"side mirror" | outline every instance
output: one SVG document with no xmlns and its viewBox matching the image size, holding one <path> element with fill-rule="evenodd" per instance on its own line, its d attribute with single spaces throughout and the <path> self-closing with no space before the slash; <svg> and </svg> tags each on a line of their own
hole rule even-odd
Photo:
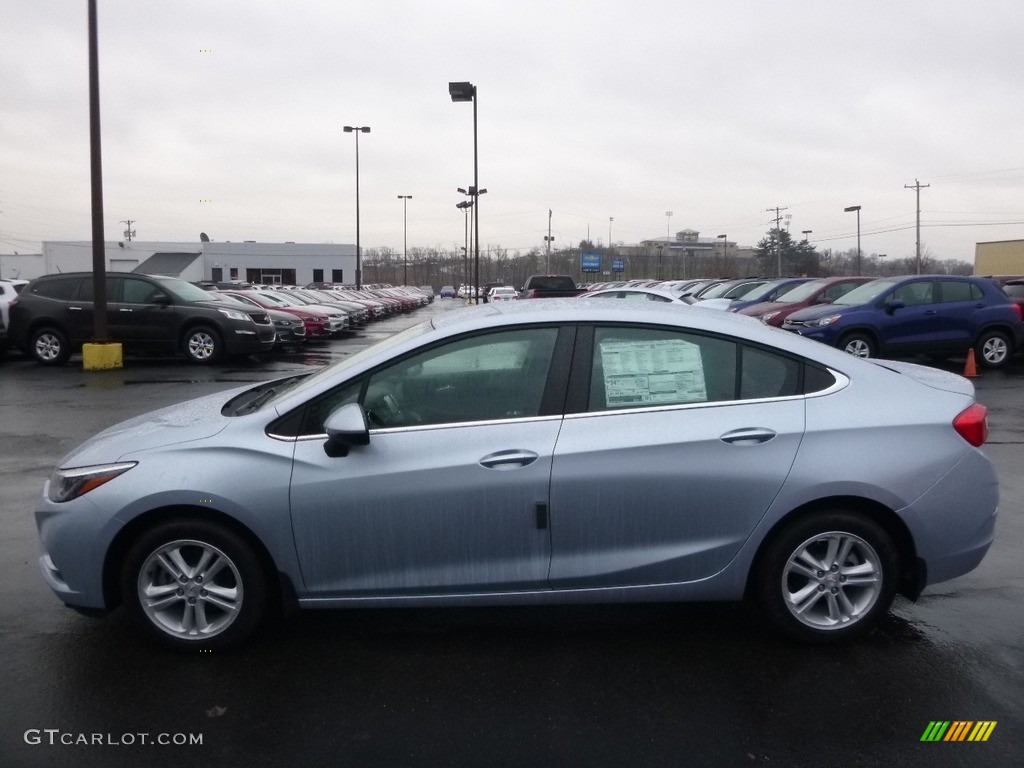
<svg viewBox="0 0 1024 768">
<path fill-rule="evenodd" d="M 334 458 L 347 456 L 353 446 L 369 445 L 369 428 L 365 412 L 359 403 L 350 403 L 331 413 L 326 420 L 324 425 L 328 438 L 323 447 L 326 454 L 330 457 Z"/>
<path fill-rule="evenodd" d="M 894 300 L 886 303 L 885 307 L 885 311 L 890 315 L 895 313 L 895 311 L 903 308 L 907 305 L 901 300 Z"/>
<path fill-rule="evenodd" d="M 820 305 L 825 305 L 833 303 L 833 298 L 827 297 L 822 297 L 814 303 Z"/>
<path fill-rule="evenodd" d="M 163 307 L 170 306 L 171 300 L 169 296 L 164 293 L 160 293 L 152 298 L 152 303 Z"/>
</svg>

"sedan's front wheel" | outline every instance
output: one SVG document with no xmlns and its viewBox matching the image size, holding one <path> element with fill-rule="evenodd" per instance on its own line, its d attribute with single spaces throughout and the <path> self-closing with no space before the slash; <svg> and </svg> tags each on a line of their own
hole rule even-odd
<svg viewBox="0 0 1024 768">
<path fill-rule="evenodd" d="M 204 521 L 179 520 L 159 524 L 139 537 L 129 551 L 122 571 L 121 584 L 124 603 L 133 620 L 147 633 L 166 645 L 183 650 L 223 649 L 240 643 L 252 633 L 262 617 L 266 600 L 266 578 L 259 561 L 248 544 L 238 535 L 224 527 Z"/>
<path fill-rule="evenodd" d="M 870 518 L 851 512 L 835 512 L 811 516 L 792 523 L 771 540 L 761 557 L 756 585 L 758 601 L 774 628 L 796 640 L 814 643 L 842 641 L 866 632 L 887 612 L 895 596 L 898 559 L 895 547 L 887 533 Z"/>
</svg>

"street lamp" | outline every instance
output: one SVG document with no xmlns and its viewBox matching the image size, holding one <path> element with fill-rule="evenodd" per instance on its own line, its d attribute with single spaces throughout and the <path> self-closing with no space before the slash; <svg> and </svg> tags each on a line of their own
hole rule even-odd
<svg viewBox="0 0 1024 768">
<path fill-rule="evenodd" d="M 453 102 L 464 102 L 471 101 L 473 105 L 473 145 L 474 167 L 474 183 L 470 189 L 474 199 L 475 238 L 474 257 L 474 304 L 479 301 L 479 198 L 478 149 L 478 133 L 477 122 L 478 92 L 476 86 L 469 82 L 461 82 L 449 82 L 448 86 L 450 96 Z"/>
<path fill-rule="evenodd" d="M 856 273 L 859 277 L 861 274 L 861 238 L 860 217 L 861 205 L 857 205 L 844 208 L 844 212 L 857 212 L 857 264 Z"/>
<path fill-rule="evenodd" d="M 878 258 L 880 263 L 880 274 L 884 275 L 885 270 L 884 267 L 884 261 L 887 257 L 887 254 L 878 254 Z"/>
<path fill-rule="evenodd" d="M 804 235 L 804 241 L 807 242 L 808 240 L 808 235 L 812 233 L 814 231 L 810 230 L 802 230 L 802 234 Z"/>
<path fill-rule="evenodd" d="M 667 227 L 666 232 L 668 241 L 671 242 L 671 235 L 670 230 L 671 226 L 670 224 L 673 213 L 672 211 L 666 211 L 665 214 L 667 218 Z"/>
<path fill-rule="evenodd" d="M 615 219 L 613 217 L 609 217 L 609 235 L 608 246 L 610 250 L 612 246 L 612 223 Z"/>
<path fill-rule="evenodd" d="M 723 259 L 727 258 L 727 234 L 721 234 L 716 237 L 723 240 L 723 244 L 722 242 L 723 248 Z"/>
<path fill-rule="evenodd" d="M 398 195 L 397 198 L 403 201 L 403 208 L 404 234 L 403 245 L 404 249 L 403 254 L 403 285 L 408 286 L 407 267 L 407 204 L 408 200 L 412 199 L 412 195 Z"/>
<path fill-rule="evenodd" d="M 473 207 L 473 203 L 470 199 L 456 204 L 456 207 L 464 212 L 465 244 L 463 251 L 464 257 L 463 284 L 468 284 L 469 280 L 468 268 L 469 248 L 469 209 Z"/>
<path fill-rule="evenodd" d="M 360 231 L 360 207 L 359 184 L 359 133 L 370 133 L 370 127 L 366 126 L 357 127 L 351 126 L 344 126 L 342 130 L 346 133 L 355 133 L 356 182 L 356 290 L 361 290 L 361 254 Z"/>
</svg>

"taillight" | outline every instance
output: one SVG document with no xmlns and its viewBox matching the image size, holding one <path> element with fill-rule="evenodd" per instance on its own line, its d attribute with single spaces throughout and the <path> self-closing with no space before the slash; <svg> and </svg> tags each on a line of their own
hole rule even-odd
<svg viewBox="0 0 1024 768">
<path fill-rule="evenodd" d="M 1012 305 L 1018 316 L 1020 320 L 1024 321 L 1024 306 L 1018 303 L 1013 303 Z"/>
<path fill-rule="evenodd" d="M 987 408 L 979 403 L 975 403 L 959 414 L 952 422 L 954 428 L 960 436 L 974 447 L 981 447 L 986 441 L 988 437 L 987 416 Z"/>
</svg>

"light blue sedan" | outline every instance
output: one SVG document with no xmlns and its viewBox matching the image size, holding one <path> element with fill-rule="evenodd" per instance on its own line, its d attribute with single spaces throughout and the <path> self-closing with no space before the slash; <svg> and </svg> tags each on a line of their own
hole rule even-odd
<svg viewBox="0 0 1024 768">
<path fill-rule="evenodd" d="M 105 430 L 62 459 L 44 489 L 37 511 L 43 577 L 61 600 L 84 613 L 103 613 L 121 604 L 146 633 L 178 649 L 225 648 L 248 638 L 275 602 L 307 607 L 473 605 L 753 599 L 774 628 L 802 642 L 836 642 L 867 631 L 888 609 L 897 591 L 915 599 L 926 586 L 967 573 L 979 564 L 992 542 L 998 497 L 996 475 L 980 447 L 987 437 L 986 415 L 966 378 L 910 364 L 861 360 L 836 349 L 722 311 L 604 300 L 498 303 L 456 311 L 405 331 L 313 375 L 285 379 L 171 406 Z"/>
</svg>

